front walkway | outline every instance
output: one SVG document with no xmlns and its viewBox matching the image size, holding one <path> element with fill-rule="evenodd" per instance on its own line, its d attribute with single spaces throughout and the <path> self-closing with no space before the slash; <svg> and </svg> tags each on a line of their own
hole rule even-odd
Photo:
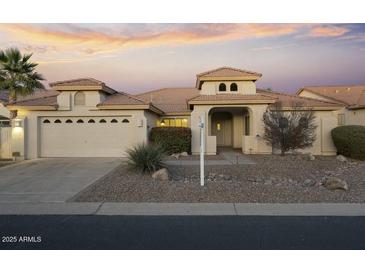
<svg viewBox="0 0 365 274">
<path fill-rule="evenodd" d="M 252 160 L 248 159 L 248 157 L 241 152 L 236 150 L 230 149 L 224 149 L 219 152 L 219 154 L 225 159 L 221 160 L 205 160 L 205 165 L 210 166 L 214 166 L 235 165 L 239 165 L 256 164 Z M 197 160 L 185 160 L 179 159 L 181 160 L 169 160 L 164 162 L 168 165 L 187 166 L 192 166 L 199 165 L 201 161 Z"/>
</svg>

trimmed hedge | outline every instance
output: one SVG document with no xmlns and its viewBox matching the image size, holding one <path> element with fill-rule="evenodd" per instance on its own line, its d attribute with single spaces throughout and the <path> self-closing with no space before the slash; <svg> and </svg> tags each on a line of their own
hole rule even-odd
<svg viewBox="0 0 365 274">
<path fill-rule="evenodd" d="M 331 132 L 332 138 L 335 145 L 338 153 L 349 157 L 354 159 L 365 160 L 365 126 L 350 125 L 348 126 L 342 126 L 334 128 Z"/>
<path fill-rule="evenodd" d="M 191 129 L 184 127 L 153 127 L 150 132 L 150 141 L 161 146 L 166 153 L 170 155 L 174 153 L 188 152 L 190 155 L 191 151 Z"/>
</svg>

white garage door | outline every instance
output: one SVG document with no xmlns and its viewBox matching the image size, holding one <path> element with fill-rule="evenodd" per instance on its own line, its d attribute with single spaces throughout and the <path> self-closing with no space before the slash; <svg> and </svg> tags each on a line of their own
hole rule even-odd
<svg viewBox="0 0 365 274">
<path fill-rule="evenodd" d="M 125 152 L 131 145 L 135 143 L 134 140 L 139 139 L 136 135 L 136 128 L 132 122 L 131 117 L 43 117 L 40 122 L 41 126 L 41 134 L 40 138 L 41 146 L 40 150 L 41 157 L 118 157 L 125 156 Z"/>
</svg>

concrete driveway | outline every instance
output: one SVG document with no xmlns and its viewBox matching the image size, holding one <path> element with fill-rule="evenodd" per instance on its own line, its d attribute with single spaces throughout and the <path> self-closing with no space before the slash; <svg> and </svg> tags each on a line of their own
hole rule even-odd
<svg viewBox="0 0 365 274">
<path fill-rule="evenodd" d="M 105 175 L 120 164 L 123 160 L 116 158 L 48 158 L 28 161 L 18 164 L 7 166 L 0 168 L 0 202 L 64 202 L 77 193 L 94 182 L 99 178 Z"/>
</svg>

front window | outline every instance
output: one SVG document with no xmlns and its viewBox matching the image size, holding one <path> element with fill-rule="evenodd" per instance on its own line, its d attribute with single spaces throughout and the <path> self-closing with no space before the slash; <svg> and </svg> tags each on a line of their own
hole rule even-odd
<svg viewBox="0 0 365 274">
<path fill-rule="evenodd" d="M 224 91 L 222 92 L 226 91 L 226 85 L 223 83 L 222 82 L 219 86 L 219 91 L 221 92 Z"/>
<path fill-rule="evenodd" d="M 300 126 L 306 129 L 309 127 L 308 120 L 306 117 L 301 117 L 299 120 L 299 122 Z"/>
<path fill-rule="evenodd" d="M 74 104 L 77 105 L 85 105 L 85 96 L 84 92 L 77 92 L 74 97 Z"/>
<path fill-rule="evenodd" d="M 160 121 L 157 122 L 157 126 L 166 127 L 188 127 L 188 120 L 185 118 L 165 118 Z"/>
<path fill-rule="evenodd" d="M 238 89 L 238 87 L 236 83 L 232 83 L 230 86 L 230 91 L 236 92 Z"/>
</svg>

